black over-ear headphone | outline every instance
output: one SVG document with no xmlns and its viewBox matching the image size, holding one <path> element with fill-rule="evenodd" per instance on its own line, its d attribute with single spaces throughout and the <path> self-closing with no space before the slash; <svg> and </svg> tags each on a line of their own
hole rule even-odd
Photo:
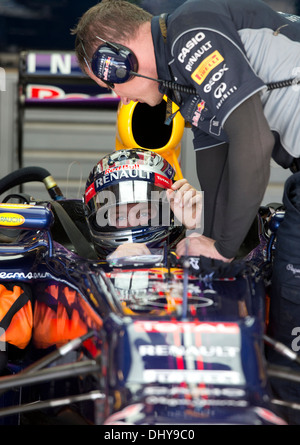
<svg viewBox="0 0 300 445">
<path fill-rule="evenodd" d="M 96 77 L 109 84 L 119 84 L 124 83 L 131 79 L 135 75 L 137 75 L 138 67 L 137 59 L 134 53 L 128 48 L 120 44 L 111 43 L 103 40 L 104 44 L 98 47 L 98 48 L 93 55 L 91 62 L 91 68 Z"/>
<path fill-rule="evenodd" d="M 138 69 L 138 62 L 134 53 L 128 48 L 120 44 L 108 42 L 97 36 L 96 37 L 105 43 L 98 47 L 91 60 L 91 69 L 95 76 L 112 88 L 114 87 L 114 84 L 121 84 L 126 82 L 135 76 L 144 78 L 155 81 L 168 88 L 181 92 L 191 94 L 198 94 L 194 88 L 181 85 L 171 81 L 152 78 L 137 73 Z"/>
</svg>

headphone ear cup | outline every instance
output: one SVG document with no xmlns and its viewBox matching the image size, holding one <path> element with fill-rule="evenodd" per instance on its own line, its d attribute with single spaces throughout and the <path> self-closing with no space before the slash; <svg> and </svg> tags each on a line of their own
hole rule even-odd
<svg viewBox="0 0 300 445">
<path fill-rule="evenodd" d="M 97 77 L 104 82 L 112 84 L 117 84 L 124 83 L 134 77 L 133 73 L 136 73 L 138 69 L 138 64 L 136 56 L 131 50 L 124 46 L 119 44 L 118 45 L 114 44 L 110 47 L 109 43 L 99 46 L 92 57 L 91 66 L 92 70 L 96 77 Z"/>
<path fill-rule="evenodd" d="M 127 76 L 127 71 L 124 67 L 120 67 L 116 69 L 116 75 L 120 80 Z"/>
</svg>

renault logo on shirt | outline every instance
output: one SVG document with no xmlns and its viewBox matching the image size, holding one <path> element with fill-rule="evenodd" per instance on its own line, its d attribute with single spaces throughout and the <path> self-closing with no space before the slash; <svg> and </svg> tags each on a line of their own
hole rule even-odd
<svg viewBox="0 0 300 445">
<path fill-rule="evenodd" d="M 224 59 L 222 55 L 216 50 L 202 61 L 200 64 L 192 74 L 191 76 L 194 81 L 198 84 L 201 85 L 210 72 L 217 66 L 224 61 Z"/>
</svg>

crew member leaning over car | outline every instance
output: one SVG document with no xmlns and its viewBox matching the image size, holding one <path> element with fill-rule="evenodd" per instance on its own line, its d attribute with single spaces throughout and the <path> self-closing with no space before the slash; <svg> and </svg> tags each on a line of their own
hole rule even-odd
<svg viewBox="0 0 300 445">
<path fill-rule="evenodd" d="M 259 209 L 269 181 L 271 157 L 284 168 L 289 168 L 294 172 L 300 170 L 300 17 L 290 14 L 278 13 L 262 0 L 188 0 L 171 13 L 154 17 L 138 6 L 124 0 L 103 0 L 84 13 L 73 32 L 76 36 L 75 49 L 80 66 L 98 85 L 111 87 L 126 105 L 131 99 L 154 106 L 161 102 L 164 94 L 178 105 L 182 116 L 190 123 L 194 136 L 194 144 L 199 182 L 204 193 L 204 234 L 193 238 L 188 247 L 188 254 L 230 261 L 235 257 Z M 294 313 L 300 302 L 300 287 L 298 283 L 289 293 L 294 295 L 286 316 L 276 326 L 286 331 L 287 346 L 291 347 L 292 339 L 289 312 Z M 114 63 L 124 52 L 135 62 L 120 70 Z M 276 273 L 281 278 L 288 264 L 284 259 Z M 281 281 L 276 298 L 286 304 L 286 295 L 279 295 L 281 287 L 288 283 Z M 293 400 L 300 401 L 299 383 L 293 389 Z M 182 254 L 186 246 L 180 241 L 176 250 Z M 299 313 L 296 326 L 300 326 Z M 287 387 L 287 398 L 291 395 Z M 300 425 L 300 414 L 296 422 Z"/>
<path fill-rule="evenodd" d="M 258 211 L 269 180 L 271 156 L 284 168 L 298 168 L 300 155 L 300 85 L 296 85 L 300 68 L 300 18 L 292 15 L 278 13 L 261 0 L 188 0 L 173 12 L 155 17 L 136 5 L 124 0 L 102 0 L 83 15 L 73 31 L 76 35 L 75 50 L 81 68 L 99 85 L 111 87 L 126 105 L 131 100 L 154 106 L 160 103 L 165 95 L 178 105 L 181 114 L 190 125 L 194 135 L 194 144 L 199 182 L 204 193 L 204 232 L 190 243 L 190 253 L 228 261 L 235 257 Z M 119 65 L 126 58 L 126 63 Z"/>
</svg>

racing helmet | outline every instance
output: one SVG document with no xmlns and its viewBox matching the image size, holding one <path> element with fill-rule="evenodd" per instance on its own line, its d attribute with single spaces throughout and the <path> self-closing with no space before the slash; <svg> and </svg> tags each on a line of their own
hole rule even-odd
<svg viewBox="0 0 300 445">
<path fill-rule="evenodd" d="M 94 166 L 87 180 L 84 198 L 84 209 L 92 240 L 96 251 L 100 258 L 104 258 L 121 244 L 128 242 L 146 243 L 149 248 L 158 248 L 167 245 L 172 249 L 185 234 L 185 228 L 175 220 L 166 195 L 166 191 L 172 185 L 175 172 L 169 163 L 160 155 L 150 150 L 137 148 L 118 150 L 105 156 Z"/>
</svg>

